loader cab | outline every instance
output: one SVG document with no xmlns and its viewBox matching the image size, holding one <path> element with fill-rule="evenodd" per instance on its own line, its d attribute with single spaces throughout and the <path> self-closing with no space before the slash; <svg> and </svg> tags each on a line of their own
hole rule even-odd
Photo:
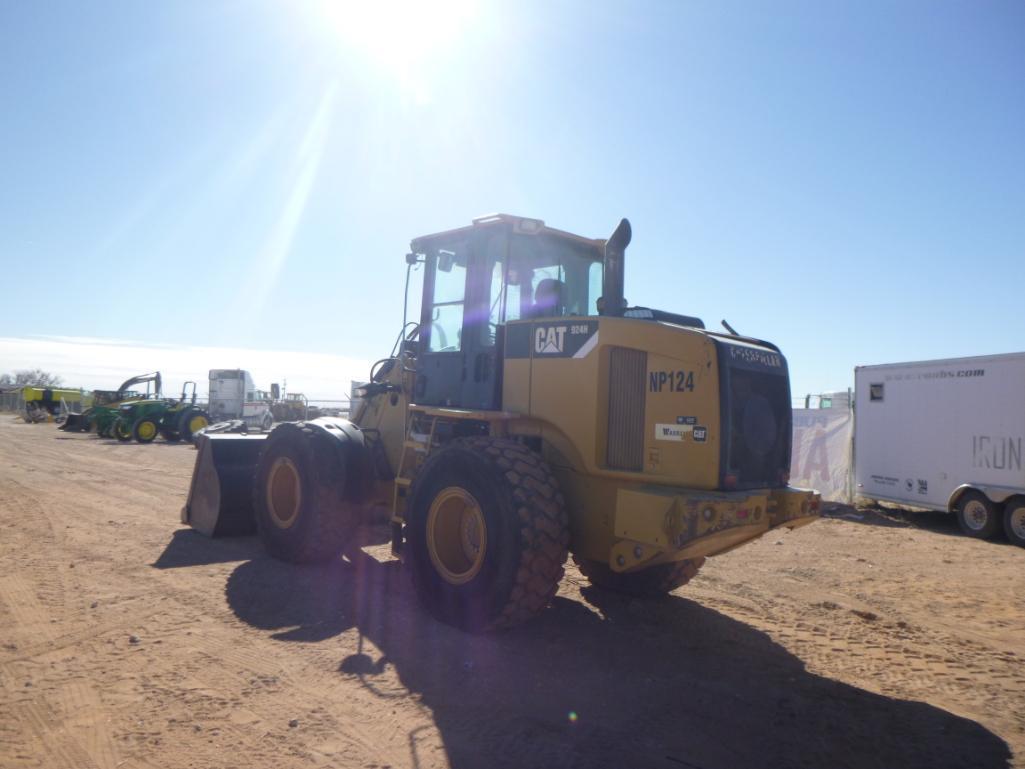
<svg viewBox="0 0 1025 769">
<path fill-rule="evenodd" d="M 603 290 L 603 241 L 587 239 L 549 228 L 538 220 L 501 215 L 475 220 L 472 226 L 413 240 L 412 251 L 424 257 L 425 268 L 414 401 L 419 404 L 483 410 L 501 409 L 501 376 L 506 323 L 564 316 L 597 316 L 598 299 Z"/>
</svg>

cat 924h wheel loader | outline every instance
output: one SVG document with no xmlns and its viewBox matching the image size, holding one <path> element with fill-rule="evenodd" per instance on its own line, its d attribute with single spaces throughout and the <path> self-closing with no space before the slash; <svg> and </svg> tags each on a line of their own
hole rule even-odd
<svg viewBox="0 0 1025 769">
<path fill-rule="evenodd" d="M 392 355 L 374 365 L 360 405 L 349 419 L 325 418 L 278 425 L 269 435 L 210 435 L 201 440 L 183 521 L 212 536 L 257 530 L 269 553 L 293 563 L 331 559 L 346 550 L 358 525 L 380 510 L 391 520 L 392 550 L 406 562 L 420 599 L 438 619 L 477 632 L 516 624 L 543 610 L 557 589 L 569 551 L 592 584 L 640 596 L 667 593 L 691 579 L 707 557 L 736 548 L 778 527 L 795 528 L 818 517 L 820 498 L 815 492 L 788 487 L 791 440 L 791 407 L 787 363 L 776 346 L 757 339 L 708 331 L 699 319 L 627 304 L 623 298 L 624 253 L 632 232 L 625 219 L 608 240 L 590 239 L 549 228 L 539 220 L 497 215 L 475 220 L 471 226 L 415 239 L 406 263 L 425 266 L 421 318 L 403 329 Z"/>
</svg>

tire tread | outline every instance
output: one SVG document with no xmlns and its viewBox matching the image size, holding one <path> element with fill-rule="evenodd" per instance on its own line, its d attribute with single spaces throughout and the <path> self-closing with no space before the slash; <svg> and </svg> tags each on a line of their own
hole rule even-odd
<svg viewBox="0 0 1025 769">
<path fill-rule="evenodd" d="M 484 632 L 509 628 L 528 620 L 547 606 L 558 590 L 568 553 L 569 527 L 565 503 L 554 474 L 544 460 L 521 443 L 509 439 L 483 436 L 457 439 L 446 445 L 464 448 L 488 460 L 508 483 L 511 490 L 511 504 L 518 518 L 520 541 L 520 557 L 509 598 L 491 621 L 480 630 Z M 426 477 L 421 468 L 410 490 L 410 498 L 415 499 L 420 481 Z"/>
</svg>

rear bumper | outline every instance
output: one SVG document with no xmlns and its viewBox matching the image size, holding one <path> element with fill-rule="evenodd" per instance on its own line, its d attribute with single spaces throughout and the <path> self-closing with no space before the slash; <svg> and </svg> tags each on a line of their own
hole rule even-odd
<svg viewBox="0 0 1025 769">
<path fill-rule="evenodd" d="M 793 529 L 810 523 L 819 518 L 820 494 L 811 490 L 789 488 L 733 492 L 682 491 L 677 488 L 649 486 L 638 489 L 620 489 L 617 494 L 614 530 L 616 541 L 610 553 L 609 566 L 619 572 L 638 570 L 660 563 L 717 555 L 756 539 L 771 529 L 782 527 Z"/>
</svg>

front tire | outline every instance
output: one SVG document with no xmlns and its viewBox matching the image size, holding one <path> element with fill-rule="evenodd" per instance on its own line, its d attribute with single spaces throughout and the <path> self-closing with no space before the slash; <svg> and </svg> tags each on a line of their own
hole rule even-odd
<svg viewBox="0 0 1025 769">
<path fill-rule="evenodd" d="M 406 531 L 411 575 L 420 600 L 437 619 L 473 633 L 514 626 L 541 612 L 554 596 L 563 573 L 569 538 L 567 513 L 556 479 L 546 463 L 520 443 L 508 440 L 483 437 L 456 440 L 431 454 L 419 472 L 411 490 Z"/>
<path fill-rule="evenodd" d="M 125 420 L 119 417 L 114 421 L 110 431 L 113 437 L 122 442 L 129 442 L 132 438 L 132 430 Z"/>
<path fill-rule="evenodd" d="M 1010 542 L 1020 547 L 1025 547 L 1025 497 L 1015 497 L 1005 503 L 1003 519 L 1005 534 Z"/>
<path fill-rule="evenodd" d="M 318 435 L 314 428 L 304 425 L 288 423 L 276 428 L 267 439 L 258 461 L 253 493 L 258 532 L 267 551 L 276 558 L 293 563 L 323 562 L 335 558 L 351 540 L 359 522 L 358 506 L 346 497 L 347 468 L 333 439 Z"/>
<path fill-rule="evenodd" d="M 574 561 L 584 576 L 595 586 L 603 589 L 636 597 L 658 597 L 663 596 L 684 585 L 694 578 L 704 563 L 705 557 L 655 565 L 639 571 L 623 573 L 613 571 L 607 564 L 574 555 Z"/>
<path fill-rule="evenodd" d="M 957 502 L 955 509 L 958 523 L 963 533 L 973 538 L 986 539 L 991 539 L 998 533 L 1001 524 L 1000 517 L 995 505 L 983 493 L 973 490 L 968 490 L 961 495 Z"/>
</svg>

